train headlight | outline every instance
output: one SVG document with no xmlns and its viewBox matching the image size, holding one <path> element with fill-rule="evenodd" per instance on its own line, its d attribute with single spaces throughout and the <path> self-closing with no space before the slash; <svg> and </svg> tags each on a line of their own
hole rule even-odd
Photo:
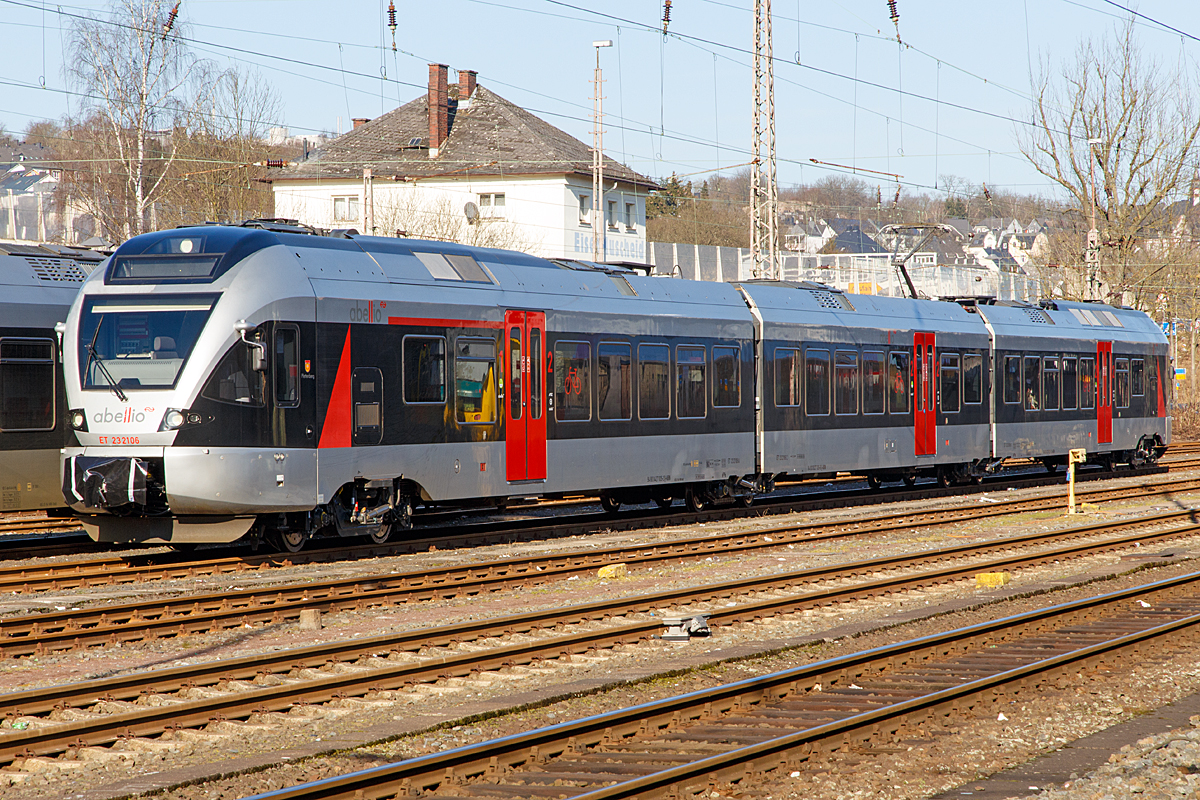
<svg viewBox="0 0 1200 800">
<path fill-rule="evenodd" d="M 164 416 L 160 430 L 173 430 L 177 429 L 183 425 L 186 418 L 182 411 L 175 409 L 168 409 Z"/>
<path fill-rule="evenodd" d="M 85 411 L 81 409 L 76 409 L 68 411 L 68 420 L 73 430 L 86 432 L 88 430 L 87 421 L 87 416 Z"/>
</svg>

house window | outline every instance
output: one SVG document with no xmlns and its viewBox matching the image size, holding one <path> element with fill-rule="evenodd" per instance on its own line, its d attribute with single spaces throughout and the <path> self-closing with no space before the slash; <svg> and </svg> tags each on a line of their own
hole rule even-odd
<svg viewBox="0 0 1200 800">
<path fill-rule="evenodd" d="M 359 196 L 336 197 L 333 198 L 334 208 L 334 221 L 358 221 L 360 218 Z"/>
<path fill-rule="evenodd" d="M 591 209 L 590 195 L 581 193 L 578 197 L 579 207 L 578 205 L 579 220 L 579 224 L 584 225 L 590 225 Z"/>
<path fill-rule="evenodd" d="M 506 206 L 504 193 L 488 193 L 486 194 L 481 194 L 479 204 L 482 219 L 501 219 L 506 218 Z"/>
<path fill-rule="evenodd" d="M 608 201 L 608 228 L 615 230 L 618 228 L 617 210 L 617 201 Z"/>
<path fill-rule="evenodd" d="M 627 231 L 635 231 L 636 229 L 637 220 L 636 203 L 625 203 L 625 226 Z"/>
</svg>

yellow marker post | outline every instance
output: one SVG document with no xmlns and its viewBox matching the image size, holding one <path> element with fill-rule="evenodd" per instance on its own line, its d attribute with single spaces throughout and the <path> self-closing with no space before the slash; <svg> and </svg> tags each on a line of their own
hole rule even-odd
<svg viewBox="0 0 1200 800">
<path fill-rule="evenodd" d="M 1068 470 L 1067 470 L 1069 486 L 1069 508 L 1068 513 L 1072 515 L 1076 514 L 1075 503 L 1075 465 L 1085 463 L 1086 459 L 1086 450 L 1083 448 L 1074 448 L 1069 450 L 1068 459 Z"/>
</svg>

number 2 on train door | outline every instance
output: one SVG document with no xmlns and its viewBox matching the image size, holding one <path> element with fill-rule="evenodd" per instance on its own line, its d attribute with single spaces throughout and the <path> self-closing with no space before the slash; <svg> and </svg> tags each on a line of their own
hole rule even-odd
<svg viewBox="0 0 1200 800">
<path fill-rule="evenodd" d="M 506 354 L 508 381 L 505 406 L 506 436 L 506 477 L 508 481 L 542 480 L 546 479 L 546 382 L 543 368 L 545 331 L 545 313 L 532 311 L 509 310 L 505 312 Z"/>
<path fill-rule="evenodd" d="M 913 378 L 914 390 L 915 456 L 936 455 L 937 440 L 934 375 L 934 356 L 935 334 L 931 332 L 914 332 L 915 374 Z"/>
</svg>

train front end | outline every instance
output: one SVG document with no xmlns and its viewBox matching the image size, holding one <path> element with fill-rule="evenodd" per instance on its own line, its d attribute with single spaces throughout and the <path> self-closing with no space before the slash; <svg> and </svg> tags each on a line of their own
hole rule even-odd
<svg viewBox="0 0 1200 800">
<path fill-rule="evenodd" d="M 286 416 L 287 394 L 299 400 L 302 371 L 298 354 L 299 320 L 311 317 L 314 302 L 308 282 L 272 231 L 213 226 L 151 233 L 128 240 L 85 284 L 70 311 L 63 340 L 68 419 L 80 445 L 64 449 L 62 487 L 65 500 L 80 516 L 90 536 L 97 541 L 183 544 L 237 540 L 251 530 L 259 513 L 303 513 L 313 507 L 314 442 Z M 284 373 L 272 375 L 269 347 L 284 348 L 276 366 Z"/>
</svg>

